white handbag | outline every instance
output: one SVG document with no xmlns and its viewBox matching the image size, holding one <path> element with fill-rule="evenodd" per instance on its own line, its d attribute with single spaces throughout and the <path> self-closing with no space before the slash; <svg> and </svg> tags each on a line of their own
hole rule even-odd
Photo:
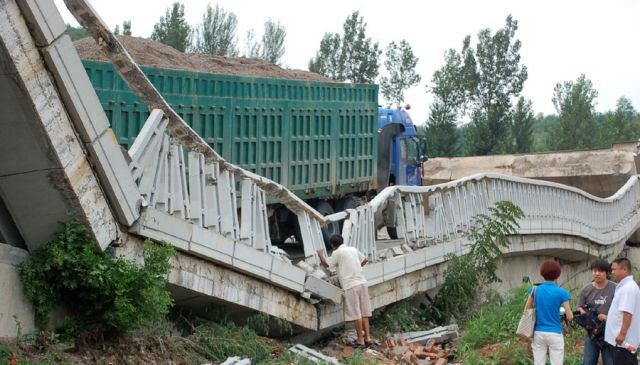
<svg viewBox="0 0 640 365">
<path fill-rule="evenodd" d="M 525 310 L 521 317 L 517 327 L 516 334 L 523 337 L 530 338 L 533 336 L 536 319 L 535 296 L 536 291 L 537 287 L 534 287 L 532 293 L 533 303 L 533 307 Z"/>
</svg>

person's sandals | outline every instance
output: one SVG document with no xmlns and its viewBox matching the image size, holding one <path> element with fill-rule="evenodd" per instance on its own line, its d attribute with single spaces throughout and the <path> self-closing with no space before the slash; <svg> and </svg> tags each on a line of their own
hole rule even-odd
<svg viewBox="0 0 640 365">
<path fill-rule="evenodd" d="M 367 349 L 368 348 L 378 345 L 378 343 L 374 340 L 368 340 L 367 342 L 366 340 L 364 345 Z"/>
<path fill-rule="evenodd" d="M 361 344 L 356 341 L 354 341 L 349 345 L 355 349 L 363 349 L 367 347 L 366 344 L 367 343 Z"/>
</svg>

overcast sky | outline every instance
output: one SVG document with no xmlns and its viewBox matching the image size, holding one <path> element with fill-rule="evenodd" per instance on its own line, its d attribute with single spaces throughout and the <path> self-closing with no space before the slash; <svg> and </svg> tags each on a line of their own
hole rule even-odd
<svg viewBox="0 0 640 365">
<path fill-rule="evenodd" d="M 367 35 L 378 41 L 383 48 L 390 42 L 405 39 L 411 44 L 419 60 L 417 70 L 423 81 L 406 94 L 406 101 L 412 105 L 412 115 L 415 122 L 421 124 L 426 120 L 431 97 L 426 91 L 426 86 L 435 70 L 442 66 L 444 52 L 450 48 L 460 49 L 463 38 L 469 33 L 474 43 L 479 30 L 485 28 L 498 29 L 503 27 L 506 16 L 510 13 L 520 23 L 516 36 L 522 43 L 522 63 L 528 67 L 529 77 L 524 86 L 523 95 L 532 100 L 535 112 L 555 113 L 551 100 L 554 86 L 557 82 L 576 79 L 582 72 L 590 79 L 598 93 L 596 110 L 605 111 L 615 108 L 615 102 L 621 95 L 630 98 L 636 110 L 640 110 L 640 0 L 583 1 L 480 1 L 476 0 L 430 1 L 327 0 L 321 1 L 281 0 L 219 0 L 220 6 L 235 13 L 238 19 L 238 44 L 242 50 L 244 36 L 249 29 L 255 29 L 257 36 L 261 36 L 264 21 L 268 18 L 279 21 L 287 28 L 285 61 L 286 67 L 306 70 L 310 58 L 314 55 L 325 32 L 341 32 L 344 21 L 352 11 L 359 10 L 367 25 Z M 133 36 L 149 37 L 155 24 L 175 0 L 89 0 L 104 21 L 112 28 L 126 20 L 132 20 Z M 204 0 L 184 0 L 187 21 L 193 25 L 198 23 L 208 2 Z M 77 24 L 63 6 L 62 0 L 55 0 L 66 22 Z"/>
</svg>

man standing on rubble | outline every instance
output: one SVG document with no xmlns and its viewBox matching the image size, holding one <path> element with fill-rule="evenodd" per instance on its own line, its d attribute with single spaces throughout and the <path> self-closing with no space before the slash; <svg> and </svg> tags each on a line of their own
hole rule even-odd
<svg viewBox="0 0 640 365">
<path fill-rule="evenodd" d="M 328 259 L 324 257 L 323 250 L 318 250 L 318 256 L 323 266 L 327 268 L 336 268 L 341 288 L 344 290 L 343 304 L 344 318 L 345 321 L 354 321 L 357 337 L 357 342 L 354 347 L 362 346 L 363 347 L 371 344 L 369 318 L 372 314 L 371 306 L 368 291 L 367 282 L 363 274 L 362 268 L 368 261 L 356 248 L 343 245 L 343 239 L 341 235 L 334 235 L 330 237 L 330 242 L 332 253 Z"/>
</svg>

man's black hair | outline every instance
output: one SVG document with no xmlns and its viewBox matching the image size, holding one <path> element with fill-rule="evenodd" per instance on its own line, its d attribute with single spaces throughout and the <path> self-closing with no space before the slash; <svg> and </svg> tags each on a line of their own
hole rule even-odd
<svg viewBox="0 0 640 365">
<path fill-rule="evenodd" d="M 335 247 L 338 247 L 343 244 L 343 238 L 342 236 L 338 234 L 335 234 L 331 236 L 329 240 L 330 244 Z"/>
<path fill-rule="evenodd" d="M 618 258 L 614 260 L 613 263 L 615 263 L 618 265 L 626 268 L 628 272 L 631 272 L 631 263 L 629 259 L 625 258 Z"/>
<path fill-rule="evenodd" d="M 605 260 L 601 259 L 595 259 L 591 264 L 591 270 L 596 270 L 604 272 L 610 273 L 611 269 L 611 265 Z"/>
</svg>

